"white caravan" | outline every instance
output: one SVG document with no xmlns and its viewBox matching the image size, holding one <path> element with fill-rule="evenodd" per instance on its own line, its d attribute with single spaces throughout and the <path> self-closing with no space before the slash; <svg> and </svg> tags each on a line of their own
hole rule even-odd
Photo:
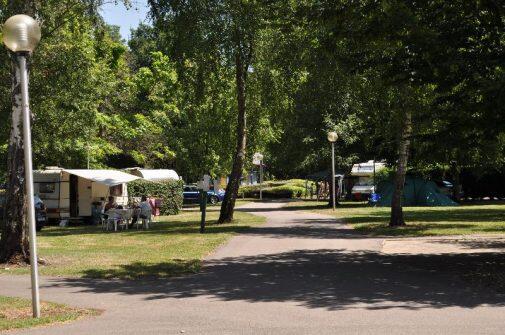
<svg viewBox="0 0 505 335">
<path fill-rule="evenodd" d="M 118 205 L 128 205 L 128 200 L 127 183 L 140 178 L 120 171 L 112 170 L 94 170 L 64 169 L 56 167 L 49 167 L 45 170 L 40 170 L 34 171 L 34 190 L 46 205 L 49 219 L 58 220 L 62 219 L 75 218 L 91 217 L 93 204 L 99 202 L 101 207 L 107 201 L 109 196 L 113 196 Z"/>
<path fill-rule="evenodd" d="M 371 194 L 375 192 L 373 176 L 374 176 L 374 171 L 376 173 L 385 168 L 387 163 L 383 162 L 379 162 L 371 160 L 364 163 L 354 164 L 351 171 L 350 176 L 355 177 L 356 181 L 352 188 L 351 192 L 353 200 L 364 200 L 368 198 Z"/>
</svg>

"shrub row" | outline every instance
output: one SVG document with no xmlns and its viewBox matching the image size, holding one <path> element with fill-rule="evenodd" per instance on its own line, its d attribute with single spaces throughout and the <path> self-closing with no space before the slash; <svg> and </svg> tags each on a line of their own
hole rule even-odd
<svg viewBox="0 0 505 335">
<path fill-rule="evenodd" d="M 287 181 L 270 181 L 263 184 L 263 198 L 298 198 L 306 195 L 305 182 L 304 180 L 289 180 Z M 260 189 L 258 185 L 250 185 L 241 187 L 239 191 L 239 196 L 242 197 L 243 196 L 251 198 L 259 198 Z"/>
<path fill-rule="evenodd" d="M 161 182 L 155 182 L 139 179 L 128 184 L 128 193 L 130 197 L 140 197 L 144 195 L 161 199 L 160 215 L 174 215 L 179 213 L 182 207 L 183 201 L 183 182 L 179 180 L 173 180 Z"/>
</svg>

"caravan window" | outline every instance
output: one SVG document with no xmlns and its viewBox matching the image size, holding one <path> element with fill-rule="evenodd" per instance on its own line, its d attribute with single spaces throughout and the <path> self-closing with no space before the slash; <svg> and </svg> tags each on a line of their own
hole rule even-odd
<svg viewBox="0 0 505 335">
<path fill-rule="evenodd" d="M 118 185 L 112 186 L 110 188 L 110 196 L 122 196 L 122 184 Z"/>
<path fill-rule="evenodd" d="M 39 183 L 39 193 L 46 193 L 44 194 L 50 193 L 54 193 L 55 191 L 55 183 Z"/>
</svg>

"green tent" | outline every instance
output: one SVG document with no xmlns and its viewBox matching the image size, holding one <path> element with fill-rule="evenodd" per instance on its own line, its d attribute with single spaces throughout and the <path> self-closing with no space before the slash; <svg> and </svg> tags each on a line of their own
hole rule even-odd
<svg viewBox="0 0 505 335">
<path fill-rule="evenodd" d="M 404 206 L 457 206 L 458 204 L 442 193 L 434 182 L 418 178 L 407 177 L 405 183 L 403 198 L 402 202 Z M 394 188 L 394 183 L 391 181 L 382 181 L 377 188 L 377 193 L 381 196 L 376 206 L 387 207 L 391 206 L 392 197 Z"/>
</svg>

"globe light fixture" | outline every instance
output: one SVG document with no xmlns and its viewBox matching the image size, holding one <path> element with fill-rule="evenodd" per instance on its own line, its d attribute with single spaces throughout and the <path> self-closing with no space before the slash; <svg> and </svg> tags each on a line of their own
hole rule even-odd
<svg viewBox="0 0 505 335">
<path fill-rule="evenodd" d="M 336 142 L 338 139 L 338 134 L 336 132 L 332 131 L 330 132 L 328 132 L 327 137 L 328 141 L 332 143 Z"/>
<path fill-rule="evenodd" d="M 27 198 L 25 210 L 28 221 L 30 257 L 33 318 L 40 318 L 39 282 L 38 275 L 38 263 L 36 243 L 36 231 L 33 174 L 32 151 L 31 126 L 31 117 L 29 107 L 28 72 L 27 67 L 27 58 L 35 49 L 41 38 L 41 32 L 39 24 L 32 18 L 26 15 L 16 15 L 11 17 L 4 23 L 2 32 L 4 45 L 14 53 L 13 62 L 16 69 L 16 76 L 19 81 L 20 91 L 12 101 L 20 101 L 22 104 L 17 103 L 13 108 L 13 111 L 20 108 L 22 114 L 24 150 L 24 165 L 26 198 Z M 13 125 L 13 127 L 19 127 L 18 123 Z"/>
<path fill-rule="evenodd" d="M 3 31 L 3 42 L 10 51 L 17 52 L 33 52 L 41 39 L 41 32 L 39 24 L 32 17 L 21 14 L 10 17 L 4 24 Z"/>
</svg>

